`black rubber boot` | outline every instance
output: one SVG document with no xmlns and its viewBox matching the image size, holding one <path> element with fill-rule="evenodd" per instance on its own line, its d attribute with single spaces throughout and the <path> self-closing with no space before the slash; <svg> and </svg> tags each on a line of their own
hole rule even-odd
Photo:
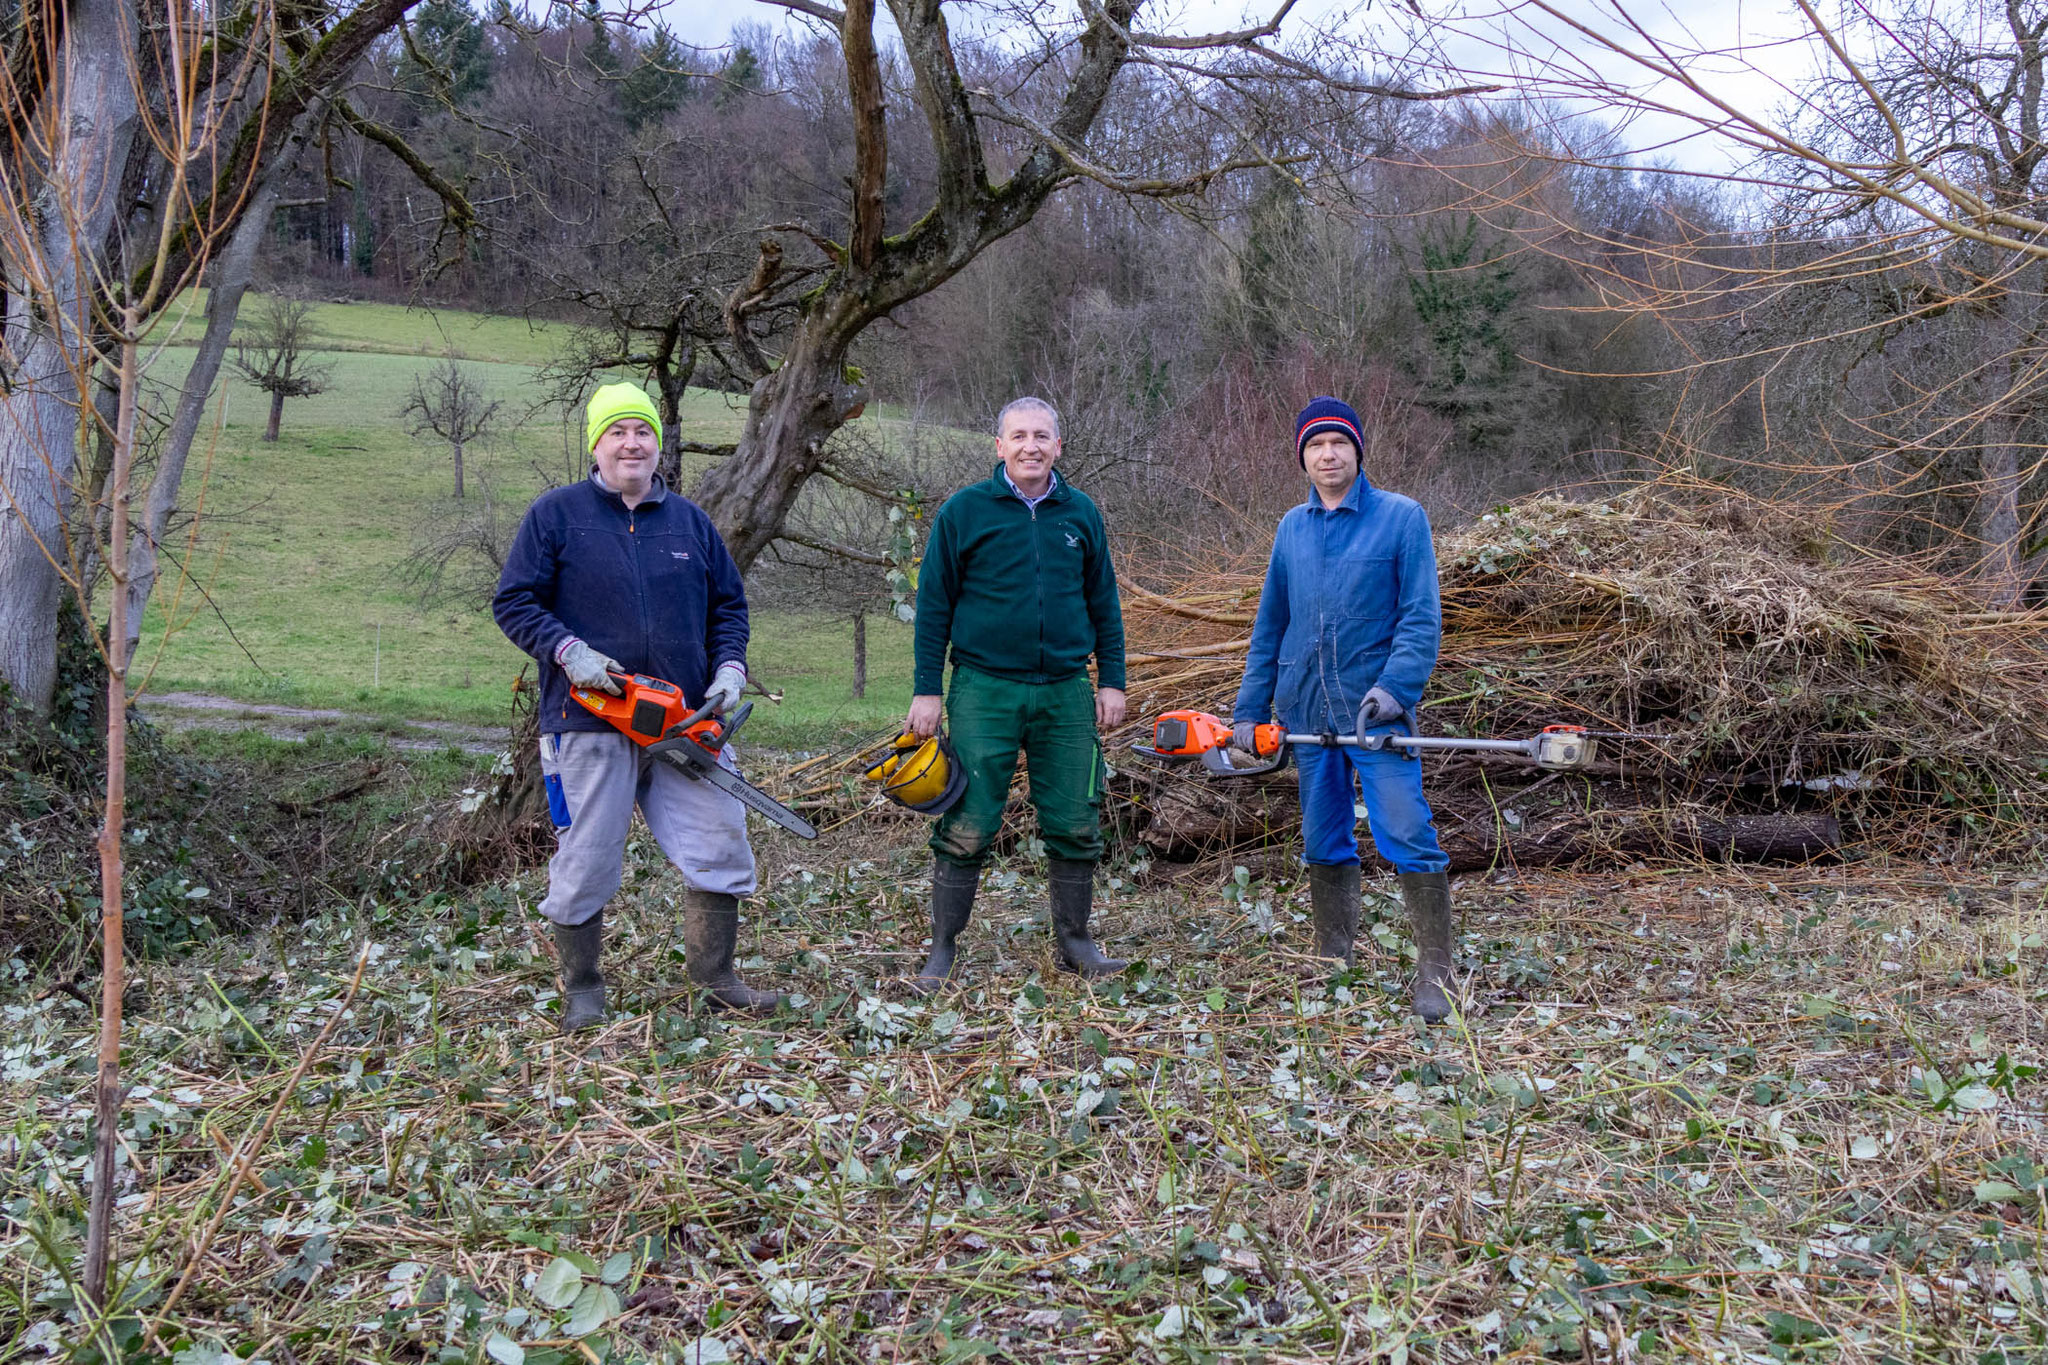
<svg viewBox="0 0 2048 1365">
<path fill-rule="evenodd" d="M 554 939 L 561 971 L 563 1011 L 559 1025 L 564 1033 L 572 1033 L 602 1023 L 606 1015 L 605 988 L 598 966 L 602 934 L 602 911 L 580 925 L 572 926 L 554 925 Z"/>
<path fill-rule="evenodd" d="M 1094 863 L 1052 860 L 1049 865 L 1048 877 L 1053 924 L 1062 963 L 1067 968 L 1090 978 L 1110 976 L 1122 971 L 1128 964 L 1126 960 L 1104 957 L 1090 936 L 1089 924 L 1092 911 Z"/>
<path fill-rule="evenodd" d="M 714 1003 L 728 1009 L 756 1013 L 770 1013 L 782 1002 L 779 993 L 752 990 L 735 974 L 734 965 L 738 927 L 738 900 L 733 895 L 704 891 L 693 887 L 686 889 L 684 927 L 687 972 L 691 981 L 706 991 Z"/>
<path fill-rule="evenodd" d="M 936 858 L 933 867 L 931 905 L 932 945 L 929 957 L 912 982 L 912 989 L 920 995 L 929 996 L 943 988 L 951 978 L 955 962 L 957 936 L 968 925 L 978 885 L 979 869 L 962 867 Z"/>
<path fill-rule="evenodd" d="M 1418 972 L 1412 1001 L 1414 1010 L 1427 1024 L 1439 1023 L 1451 1014 L 1454 927 L 1448 880 L 1446 873 L 1404 873 L 1398 876 L 1419 953 Z"/>
<path fill-rule="evenodd" d="M 1348 966 L 1352 964 L 1361 903 L 1361 872 L 1358 863 L 1339 865 L 1307 865 L 1317 953 L 1320 957 L 1340 960 Z"/>
</svg>

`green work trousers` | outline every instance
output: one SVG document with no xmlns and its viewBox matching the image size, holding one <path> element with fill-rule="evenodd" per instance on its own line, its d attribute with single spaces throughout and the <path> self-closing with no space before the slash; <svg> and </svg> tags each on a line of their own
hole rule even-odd
<svg viewBox="0 0 2048 1365">
<path fill-rule="evenodd" d="M 929 844 L 938 859 L 963 867 L 979 867 L 1001 827 L 1007 795 L 1021 749 L 1027 763 L 1030 801 L 1036 813 L 1040 837 L 1052 859 L 1094 863 L 1101 854 L 1100 813 L 1105 772 L 1095 721 L 1095 689 L 1086 671 L 1055 683 L 1035 684 L 1012 681 L 956 665 L 946 702 L 951 742 L 969 780 L 961 800 L 938 821 Z"/>
</svg>

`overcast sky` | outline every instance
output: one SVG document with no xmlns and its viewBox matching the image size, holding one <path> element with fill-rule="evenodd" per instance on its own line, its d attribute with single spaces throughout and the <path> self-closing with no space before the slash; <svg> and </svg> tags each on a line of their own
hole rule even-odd
<svg viewBox="0 0 2048 1365">
<path fill-rule="evenodd" d="M 1573 30 L 1569 19 L 1642 49 L 1645 41 L 1624 27 L 1613 0 L 1552 0 L 1564 20 L 1501 0 L 1417 0 L 1431 21 L 1426 30 L 1447 65 L 1441 80 L 1502 81 L 1517 91 L 1528 90 L 1538 64 L 1557 69 L 1579 64 L 1656 102 L 1697 110 L 1701 101 L 1669 83 L 1662 83 Z M 1723 57 L 1689 57 L 1688 64 L 1708 75 L 1713 92 L 1760 115 L 1778 113 L 1793 105 L 1793 90 L 1816 68 L 1813 51 L 1791 38 L 1800 32 L 1795 9 L 1779 0 L 1673 5 L 1656 0 L 1627 0 L 1628 13 L 1672 54 L 1725 53 Z M 1625 145 L 1636 157 L 1708 172 L 1731 170 L 1747 157 L 1742 149 L 1679 117 L 1640 111 L 1625 123 Z M 806 23 L 786 10 L 755 0 L 672 0 L 667 15 L 683 40 L 710 48 L 727 42 L 735 24 L 767 25 L 774 32 L 790 32 Z M 1408 41 L 1397 25 L 1417 22 L 1401 7 L 1330 0 L 1298 0 L 1290 24 L 1333 24 L 1353 38 L 1397 49 Z M 1183 0 L 1176 4 L 1149 3 L 1141 12 L 1146 28 L 1184 32 L 1227 31 L 1264 20 L 1272 2 L 1248 7 L 1236 0 Z"/>
</svg>

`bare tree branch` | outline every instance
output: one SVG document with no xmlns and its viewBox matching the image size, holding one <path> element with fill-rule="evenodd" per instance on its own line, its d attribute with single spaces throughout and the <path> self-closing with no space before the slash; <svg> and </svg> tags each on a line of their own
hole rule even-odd
<svg viewBox="0 0 2048 1365">
<path fill-rule="evenodd" d="M 853 115 L 855 151 L 849 260 L 853 270 L 865 272 L 873 267 L 879 255 L 884 232 L 886 163 L 886 114 L 882 80 L 873 31 L 875 15 L 874 0 L 849 0 L 841 36 Z"/>
<path fill-rule="evenodd" d="M 785 528 L 779 539 L 809 549 L 845 560 L 867 564 L 886 569 L 892 565 L 887 556 L 811 537 Z"/>
</svg>

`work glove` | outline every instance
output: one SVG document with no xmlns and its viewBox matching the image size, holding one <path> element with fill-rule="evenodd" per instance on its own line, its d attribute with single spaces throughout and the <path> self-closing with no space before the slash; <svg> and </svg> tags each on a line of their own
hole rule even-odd
<svg viewBox="0 0 2048 1365">
<path fill-rule="evenodd" d="M 574 639 L 558 653 L 558 662 L 574 687 L 589 690 L 601 689 L 615 695 L 621 695 L 621 689 L 611 679 L 610 672 L 625 672 L 621 664 L 596 650 L 580 639 Z"/>
<path fill-rule="evenodd" d="M 733 662 L 726 662 L 717 669 L 712 683 L 705 693 L 704 704 L 722 713 L 729 712 L 738 702 L 746 682 L 746 672 L 742 666 Z"/>
<path fill-rule="evenodd" d="M 1256 755 L 1256 721 L 1238 721 L 1233 723 L 1230 746 L 1249 754 Z"/>
<path fill-rule="evenodd" d="M 1404 709 L 1392 695 L 1382 688 L 1375 686 L 1366 695 L 1360 706 L 1357 716 L 1356 731 L 1361 734 L 1375 726 L 1391 723 L 1403 715 Z"/>
</svg>

